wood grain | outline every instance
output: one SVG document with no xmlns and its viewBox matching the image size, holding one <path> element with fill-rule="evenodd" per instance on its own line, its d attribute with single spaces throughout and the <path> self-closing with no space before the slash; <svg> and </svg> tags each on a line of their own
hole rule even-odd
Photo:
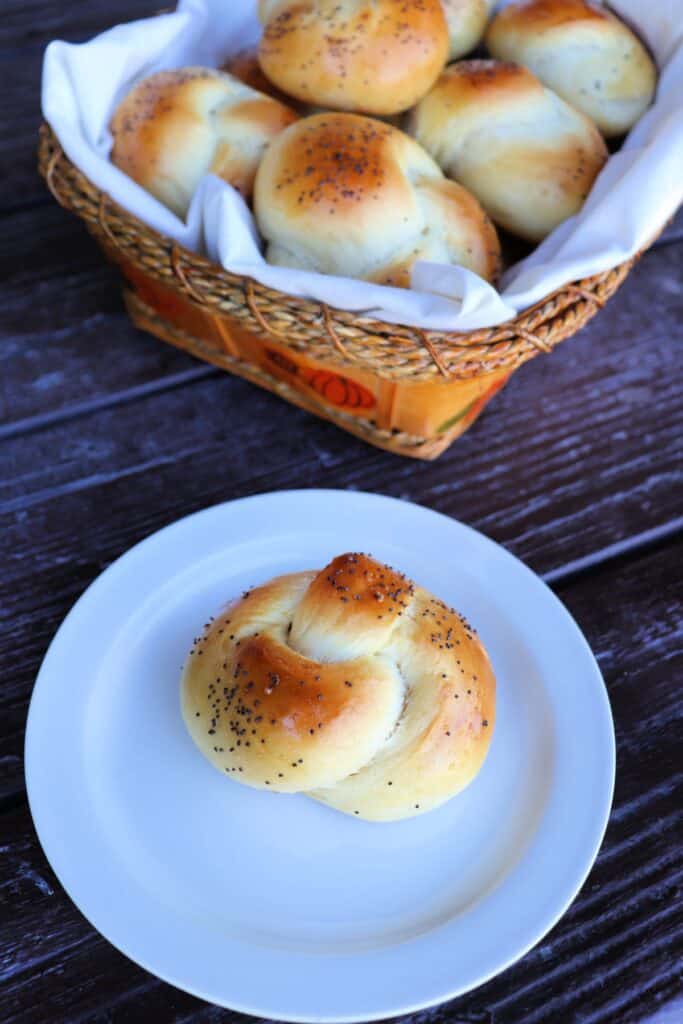
<svg viewBox="0 0 683 1024">
<path fill-rule="evenodd" d="M 77 4 L 60 4 L 50 0 L 3 0 L 3 16 L 0 26 L 0 43 L 6 52 L 13 48 L 37 44 L 43 45 L 56 37 L 75 42 L 87 39 L 113 25 L 139 18 L 151 16 L 163 7 L 155 0 L 118 0 L 115 6 L 107 0 L 82 0 Z"/>
<path fill-rule="evenodd" d="M 677 526 L 683 442 L 678 360 L 671 338 L 682 299 L 675 288 L 679 249 L 668 246 L 646 256 L 634 272 L 632 285 L 615 296 L 611 321 L 607 312 L 549 358 L 538 358 L 517 373 L 480 422 L 434 465 L 420 465 L 377 451 L 244 382 L 219 373 L 196 379 L 157 376 L 153 393 L 124 391 L 125 375 L 108 403 L 100 391 L 96 405 L 6 439 L 0 448 L 0 557 L 5 567 L 0 587 L 0 657 L 9 667 L 0 700 L 5 726 L 0 741 L 0 793 L 11 794 L 21 785 L 21 745 L 29 691 L 50 637 L 75 598 L 104 566 L 152 530 L 205 505 L 259 491 L 296 486 L 338 486 L 377 491 L 421 502 L 480 528 L 528 561 L 538 572 L 554 574 L 611 546 L 636 543 L 644 535 L 666 533 Z M 166 349 L 122 324 L 136 374 L 156 372 L 154 358 L 146 371 L 141 353 Z M 100 351 L 74 344 L 75 377 L 104 381 Z M 645 292 L 657 305 L 660 318 L 652 322 L 637 297 Z M 58 404 L 63 383 L 43 389 Z M 22 379 L 16 368 L 5 379 Z"/>
<path fill-rule="evenodd" d="M 540 946 L 515 967 L 465 998 L 406 1019 L 412 1024 L 642 1024 L 676 1024 L 683 1019 L 681 885 L 680 701 L 675 684 L 681 677 L 680 546 L 682 416 L 680 365 L 683 210 L 608 306 L 582 334 L 519 371 L 477 425 L 435 464 L 421 465 L 378 452 L 247 384 L 207 367 L 133 329 L 123 313 L 114 273 L 77 220 L 56 207 L 35 170 L 41 55 L 50 38 L 82 41 L 120 21 L 151 15 L 161 4 L 152 0 L 59 4 L 52 0 L 5 0 L 0 21 L 0 63 L 6 111 L 0 125 L 2 322 L 0 326 L 0 805 L 0 1021 L 9 1024 L 182 1024 L 237 1023 L 247 1019 L 200 1002 L 141 971 L 92 931 L 61 890 L 37 845 L 23 791 L 22 744 L 28 697 L 35 673 L 54 631 L 75 599 L 104 566 L 149 532 L 207 504 L 274 488 L 326 486 L 372 490 L 416 500 L 477 526 L 521 556 L 551 581 L 587 633 L 607 680 L 617 727 L 618 771 L 615 805 L 602 852 L 577 902 Z"/>
<path fill-rule="evenodd" d="M 553 520 L 559 502 L 564 523 L 564 555 L 556 550 L 534 564 L 544 572 L 582 550 L 589 550 L 670 520 L 677 503 L 672 487 L 679 466 L 681 409 L 677 389 L 678 356 L 671 343 L 683 306 L 677 283 L 680 250 L 670 246 L 647 255 L 605 313 L 550 357 L 539 357 L 516 374 L 479 422 L 435 466 L 423 466 L 378 452 L 247 384 L 218 372 L 176 392 L 131 398 L 121 407 L 125 391 L 155 375 L 158 365 L 147 354 L 163 356 L 173 351 L 121 323 L 125 337 L 112 372 L 114 385 L 111 404 L 105 402 L 110 374 L 107 358 L 108 335 L 96 346 L 66 345 L 67 379 L 51 376 L 60 369 L 60 345 L 33 399 L 25 396 L 42 350 L 50 347 L 50 325 L 26 352 L 10 350 L 5 379 L 23 382 L 17 398 L 9 382 L 6 403 L 19 403 L 26 414 L 63 410 L 65 415 L 47 431 L 37 429 L 12 439 L 0 452 L 0 514 L 12 513 L 120 478 L 166 470 L 173 475 L 170 500 L 189 484 L 198 502 L 235 496 L 267 474 L 282 473 L 287 483 L 292 462 L 299 463 L 291 483 L 315 481 L 311 469 L 333 469 L 343 462 L 351 475 L 347 485 L 365 486 L 370 468 L 377 485 L 475 520 L 528 555 L 544 545 L 537 518 Z M 87 402 L 84 392 L 95 396 L 95 411 L 69 416 L 69 403 Z M 659 312 L 654 322 L 639 298 L 648 293 Z M 171 364 L 171 374 L 198 364 L 184 358 Z M 633 519 L 629 522 L 629 493 L 633 488 Z M 71 390 L 75 379 L 85 382 L 83 391 Z M 172 512 L 197 507 L 182 501 Z M 218 466 L 229 470 L 229 478 L 215 475 Z M 532 514 L 531 537 L 523 521 Z"/>
<path fill-rule="evenodd" d="M 0 348 L 0 439 L 46 426 L 61 416 L 77 416 L 106 402 L 129 400 L 150 387 L 177 386 L 178 382 L 217 374 L 215 370 L 133 328 L 124 310 L 116 271 L 103 261 L 99 249 L 86 233 L 78 229 L 71 244 L 65 245 L 63 212 L 52 204 L 46 209 L 12 214 L 3 219 L 7 249 L 0 256 L 0 277 L 4 279 L 2 337 Z M 17 266 L 8 254 L 15 246 L 23 250 L 23 260 Z"/>
<path fill-rule="evenodd" d="M 6 248 L 0 254 L 0 278 L 5 279 L 2 360 L 3 375 L 0 379 L 0 424 L 17 423 L 38 413 L 46 415 L 60 409 L 67 411 L 71 402 L 80 408 L 84 402 L 146 382 L 154 371 L 154 352 L 158 360 L 159 376 L 198 365 L 187 356 L 155 340 L 139 341 L 144 336 L 129 324 L 123 311 L 115 270 L 104 264 L 99 250 L 75 218 L 68 216 L 53 204 L 46 209 L 22 211 L 4 218 Z M 676 290 L 680 253 L 675 245 L 648 254 L 607 307 L 609 311 L 589 324 L 581 337 L 592 337 L 601 354 L 607 344 L 605 370 L 612 376 L 621 370 L 620 352 L 634 339 L 647 338 L 644 372 L 650 372 L 661 363 L 661 353 L 681 316 L 681 299 Z M 562 344 L 551 360 L 538 358 L 513 378 L 515 383 L 545 361 L 553 378 L 560 367 L 586 363 L 579 355 L 572 359 L 576 336 Z M 638 299 L 641 288 L 651 294 L 659 315 L 654 322 Z"/>
<path fill-rule="evenodd" d="M 663 1000 L 681 992 L 681 977 L 672 965 L 683 941 L 683 919 L 677 893 L 683 873 L 683 848 L 671 841 L 682 825 L 683 767 L 678 756 L 681 709 L 674 677 L 683 669 L 683 634 L 680 617 L 680 591 L 676 561 L 683 553 L 683 542 L 607 563 L 597 571 L 571 579 L 555 588 L 584 629 L 598 658 L 607 683 L 616 724 L 618 761 L 614 809 L 601 854 L 577 901 L 541 944 L 519 963 L 482 988 L 445 1006 L 407 1018 L 415 1024 L 490 1021 L 499 1024 L 555 1024 L 580 1020 L 598 1024 L 628 1024 L 641 1020 Z M 10 912 L 0 930 L 4 977 L 3 1022 L 71 1022 L 238 1021 L 239 1015 L 209 1007 L 145 974 L 93 932 L 63 893 L 37 846 L 25 804 L 0 817 L 8 872 L 2 894 Z"/>
</svg>

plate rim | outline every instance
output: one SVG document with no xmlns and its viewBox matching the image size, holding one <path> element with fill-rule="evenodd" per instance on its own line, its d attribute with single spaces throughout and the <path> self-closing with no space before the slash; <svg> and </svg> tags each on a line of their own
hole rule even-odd
<svg viewBox="0 0 683 1024">
<path fill-rule="evenodd" d="M 460 520 L 422 504 L 376 492 L 351 489 L 311 487 L 266 491 L 215 503 L 178 518 L 143 537 L 117 557 L 96 576 L 74 602 L 56 630 L 43 657 L 32 689 L 26 723 L 24 745 L 24 771 L 29 809 L 42 851 L 66 894 L 93 929 L 127 958 L 164 982 L 215 1005 L 253 1016 L 271 1018 L 295 1024 L 358 1024 L 416 1012 L 443 1003 L 472 991 L 506 970 L 533 949 L 565 914 L 582 888 L 596 860 L 610 819 L 616 775 L 616 740 L 609 696 L 599 665 L 580 627 L 567 608 L 542 577 L 501 544 Z M 465 984 L 457 984 L 434 995 L 411 1002 L 391 1003 L 390 995 L 383 1009 L 353 1013 L 320 1012 L 316 1013 L 279 1011 L 270 1006 L 217 997 L 216 993 L 174 977 L 172 973 L 151 964 L 147 958 L 129 952 L 121 942 L 114 940 L 99 927 L 63 879 L 54 862 L 59 858 L 49 853 L 50 839 L 39 822 L 40 812 L 32 781 L 32 725 L 45 685 L 51 652 L 56 649 L 67 626 L 94 594 L 144 548 L 182 526 L 232 507 L 276 499 L 297 500 L 312 495 L 328 498 L 379 501 L 395 507 L 402 506 L 432 516 L 469 534 L 518 572 L 522 572 L 533 585 L 541 588 L 582 648 L 586 661 L 584 670 L 590 667 L 607 726 L 605 735 L 609 748 L 603 751 L 605 776 L 601 781 L 602 797 L 600 810 L 594 814 L 591 844 L 586 844 L 579 869 L 573 871 L 569 894 L 535 928 L 530 938 L 521 944 L 512 955 L 500 959 Z"/>
</svg>

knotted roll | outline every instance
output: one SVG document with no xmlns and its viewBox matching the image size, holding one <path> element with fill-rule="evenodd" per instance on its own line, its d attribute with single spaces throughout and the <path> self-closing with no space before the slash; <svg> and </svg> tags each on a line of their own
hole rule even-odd
<svg viewBox="0 0 683 1024">
<path fill-rule="evenodd" d="M 449 33 L 449 60 L 454 60 L 465 55 L 475 48 L 484 35 L 488 18 L 488 0 L 442 0 Z"/>
<path fill-rule="evenodd" d="M 260 63 L 267 77 L 286 93 L 315 106 L 376 114 L 393 114 L 408 109 L 429 89 L 446 62 L 449 46 L 449 35 L 441 0 L 259 0 L 259 16 L 263 24 L 263 33 L 259 46 Z"/>
<path fill-rule="evenodd" d="M 607 137 L 619 136 L 629 130 L 652 102 L 657 80 L 656 68 L 646 49 L 630 29 L 611 12 L 585 0 L 518 0 L 503 9 L 493 20 L 486 35 L 486 45 L 493 56 L 525 65 L 545 84 L 592 119 Z"/>
<path fill-rule="evenodd" d="M 560 223 L 580 210 L 596 177 L 608 157 L 604 141 L 592 122 L 546 87 L 525 67 L 485 59 L 456 62 L 444 71 L 430 92 L 409 115 L 408 129 L 448 175 L 473 192 L 495 223 L 532 242 L 539 242 Z"/>
<path fill-rule="evenodd" d="M 460 186 L 446 180 L 436 163 L 416 142 L 398 129 L 370 118 L 350 114 L 330 113 L 304 118 L 283 132 L 269 147 L 257 173 L 254 192 L 254 210 L 259 228 L 268 244 L 266 256 L 270 263 L 408 287 L 412 267 L 418 259 L 460 264 L 490 281 L 498 272 L 500 250 L 496 231 L 476 199 Z"/>
<path fill-rule="evenodd" d="M 110 125 L 113 137 L 112 162 L 179 216 L 184 217 L 201 178 L 208 173 L 216 174 L 249 199 L 257 166 L 269 141 L 298 117 L 284 104 L 251 88 L 231 75 L 209 68 L 192 67 L 157 73 L 139 82 L 117 108 Z"/>
<path fill-rule="evenodd" d="M 439 805 L 463 789 L 479 771 L 489 746 L 495 715 L 495 678 L 486 652 L 467 620 L 405 577 L 366 555 L 346 554 L 336 558 L 320 572 L 303 572 L 279 577 L 247 593 L 210 624 L 188 658 L 182 681 L 183 714 L 194 743 L 213 765 L 230 778 L 250 786 L 290 793 L 301 792 L 348 814 L 372 820 L 392 820 L 420 814 Z"/>
</svg>

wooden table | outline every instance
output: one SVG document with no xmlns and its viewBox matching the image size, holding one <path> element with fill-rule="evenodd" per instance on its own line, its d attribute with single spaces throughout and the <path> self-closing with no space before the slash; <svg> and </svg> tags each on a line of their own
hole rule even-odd
<svg viewBox="0 0 683 1024">
<path fill-rule="evenodd" d="M 33 832 L 24 788 L 22 748 L 27 707 L 36 671 L 60 619 L 93 578 L 130 545 L 180 516 L 212 503 L 278 488 L 320 486 L 372 490 L 417 501 L 471 524 L 511 550 L 544 577 L 578 620 L 598 658 L 610 693 L 617 733 L 618 763 L 615 802 L 603 849 L 577 901 L 550 934 L 517 965 L 465 997 L 413 1019 L 475 1024 L 627 1024 L 632 1021 L 683 1022 L 681 963 L 683 924 L 677 888 L 683 868 L 678 678 L 681 682 L 680 530 L 683 409 L 680 367 L 683 217 L 671 226 L 607 307 L 580 335 L 521 369 L 472 430 L 433 465 L 418 463 L 377 451 L 259 389 L 195 361 L 129 326 L 113 275 L 78 221 L 57 208 L 34 171 L 41 53 L 51 36 L 80 41 L 116 20 L 152 13 L 154 0 L 87 1 L 69 6 L 53 0 L 5 0 L 0 28 L 6 118 L 2 135 L 2 324 L 0 390 L 0 684 L 1 1021 L 43 1024 L 94 1022 L 213 1022 L 239 1019 L 162 983 L 126 959 L 97 934 L 72 905 L 49 868 Z"/>
</svg>

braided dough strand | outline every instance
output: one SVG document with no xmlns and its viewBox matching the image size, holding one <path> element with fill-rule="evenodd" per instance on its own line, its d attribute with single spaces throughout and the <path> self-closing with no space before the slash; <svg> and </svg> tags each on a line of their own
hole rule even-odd
<svg viewBox="0 0 683 1024">
<path fill-rule="evenodd" d="M 195 744 L 218 769 L 246 785 L 286 792 L 302 792 L 344 812 L 373 820 L 393 820 L 428 811 L 458 793 L 478 772 L 488 749 L 495 716 L 495 678 L 484 648 L 467 620 L 402 575 L 366 555 L 346 554 L 335 558 L 323 571 L 283 575 L 243 595 L 210 624 L 191 652 L 183 676 L 183 712 Z"/>
</svg>

